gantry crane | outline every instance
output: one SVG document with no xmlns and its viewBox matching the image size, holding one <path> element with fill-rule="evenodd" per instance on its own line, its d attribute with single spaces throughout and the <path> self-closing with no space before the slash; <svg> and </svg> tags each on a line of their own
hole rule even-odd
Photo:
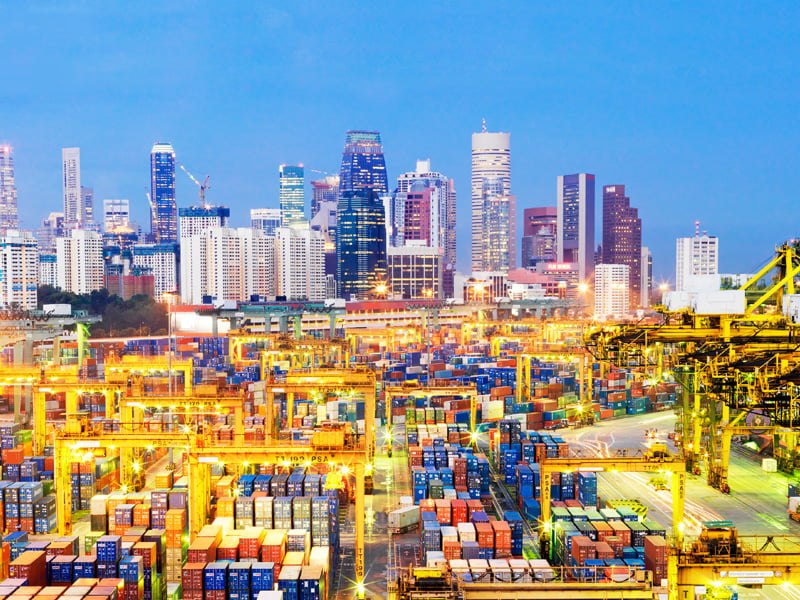
<svg viewBox="0 0 800 600">
<path fill-rule="evenodd" d="M 305 367 L 304 359 L 308 359 L 310 363 L 310 368 L 321 368 L 327 364 L 332 364 L 337 367 L 344 367 L 347 363 L 347 344 L 342 339 L 324 340 L 312 337 L 307 337 L 296 339 L 285 334 L 255 333 L 242 330 L 237 330 L 229 334 L 231 349 L 231 356 L 233 361 L 242 361 L 242 351 L 245 344 L 250 343 L 260 343 L 266 346 L 261 351 L 262 374 L 267 372 L 262 368 L 268 366 L 270 370 L 276 360 L 289 360 L 293 369 Z"/>
<path fill-rule="evenodd" d="M 142 357 L 125 355 L 119 363 L 108 363 L 105 367 L 105 381 L 111 383 L 127 383 L 133 373 L 139 373 L 144 376 L 157 372 L 167 372 L 170 377 L 172 371 L 183 373 L 184 377 L 184 394 L 190 397 L 193 393 L 193 359 L 184 360 L 174 359 L 170 362 L 167 356 Z"/>
<path fill-rule="evenodd" d="M 650 448 L 640 449 L 609 449 L 604 455 L 592 450 L 571 450 L 567 456 L 555 458 L 545 457 L 539 462 L 541 487 L 541 525 L 540 540 L 543 555 L 548 555 L 551 530 L 550 515 L 552 473 L 569 471 L 601 471 L 644 472 L 649 473 L 665 471 L 672 474 L 673 534 L 673 538 L 678 544 L 683 538 L 683 521 L 684 511 L 686 466 L 682 456 L 674 455 L 667 450 L 666 444 L 655 443 Z"/>
<path fill-rule="evenodd" d="M 468 398 L 470 402 L 470 432 L 474 434 L 476 427 L 477 397 L 477 389 L 475 384 L 467 385 L 446 385 L 440 383 L 447 380 L 437 380 L 438 385 L 431 385 L 421 386 L 415 382 L 407 382 L 399 386 L 388 386 L 384 387 L 386 410 L 387 430 L 391 433 L 392 425 L 392 399 L 397 398 L 429 398 L 433 397 Z"/>
<path fill-rule="evenodd" d="M 579 398 L 579 407 L 582 421 L 588 424 L 593 422 L 594 416 L 591 409 L 593 393 L 592 386 L 591 358 L 588 352 L 583 349 L 565 350 L 557 352 L 528 352 L 516 355 L 516 399 L 518 403 L 529 400 L 532 392 L 531 379 L 531 372 L 534 359 L 562 360 L 566 357 L 571 360 L 576 359 L 578 364 Z"/>
</svg>

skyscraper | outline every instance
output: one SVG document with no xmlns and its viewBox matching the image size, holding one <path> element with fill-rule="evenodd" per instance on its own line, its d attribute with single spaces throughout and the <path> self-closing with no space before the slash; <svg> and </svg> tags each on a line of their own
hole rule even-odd
<svg viewBox="0 0 800 600">
<path fill-rule="evenodd" d="M 133 266 L 150 269 L 154 277 L 154 298 L 161 302 L 165 301 L 164 294 L 176 292 L 178 283 L 177 262 L 177 244 L 164 244 L 160 245 L 150 244 L 134 245 L 133 252 Z"/>
<path fill-rule="evenodd" d="M 192 238 L 211 228 L 227 228 L 230 214 L 230 208 L 218 206 L 195 206 L 193 207 L 179 209 L 179 238 L 182 251 L 190 245 Z M 183 290 L 193 290 L 194 284 L 191 278 L 199 273 L 188 256 L 182 256 L 180 262 L 180 287 L 184 301 L 188 303 L 188 296 L 183 294 Z"/>
<path fill-rule="evenodd" d="M 274 236 L 277 228 L 281 226 L 281 213 L 280 209 L 263 208 L 259 209 L 250 209 L 251 227 L 263 231 L 265 235 L 270 237 Z"/>
<path fill-rule="evenodd" d="M 341 297 L 346 299 L 363 298 L 372 292 L 377 282 L 385 280 L 387 271 L 385 213 L 383 204 L 374 190 L 362 188 L 356 191 L 343 191 L 338 204 L 337 235 L 337 278 Z"/>
<path fill-rule="evenodd" d="M 700 236 L 699 223 L 696 223 L 695 237 L 677 238 L 676 261 L 676 291 L 690 291 L 697 288 L 698 283 L 703 288 L 708 286 L 700 281 L 705 276 L 718 275 L 718 238 L 714 236 L 708 236 L 705 231 Z"/>
<path fill-rule="evenodd" d="M 485 178 L 496 178 L 500 180 L 502 187 L 502 196 L 511 196 L 510 178 L 511 174 L 510 161 L 510 133 L 494 133 L 486 132 L 485 121 L 481 132 L 472 134 L 472 162 L 471 185 L 472 211 L 472 272 L 486 270 L 483 264 L 485 237 L 483 229 L 483 184 Z"/>
<path fill-rule="evenodd" d="M 641 307 L 646 308 L 650 307 L 650 300 L 652 288 L 652 256 L 648 248 L 643 246 L 642 248 L 641 261 Z"/>
<path fill-rule="evenodd" d="M 281 227 L 303 226 L 308 223 L 304 215 L 304 169 L 302 165 L 281 165 L 279 171 L 279 178 L 280 182 L 279 191 L 281 218 Z"/>
<path fill-rule="evenodd" d="M 48 218 L 41 221 L 41 225 L 38 234 L 39 251 L 45 253 L 55 252 L 56 246 L 56 239 L 64 234 L 64 213 L 53 212 L 49 214 Z"/>
<path fill-rule="evenodd" d="M 298 300 L 320 301 L 325 299 L 325 275 L 324 240 L 321 232 L 308 227 L 282 228 L 277 229 L 275 250 L 276 264 L 276 279 L 278 283 L 278 295 L 285 296 L 288 301 Z"/>
<path fill-rule="evenodd" d="M 104 199 L 103 204 L 103 231 L 108 232 L 117 227 L 128 225 L 130 221 L 130 211 L 129 200 L 125 199 Z"/>
<path fill-rule="evenodd" d="M 514 196 L 504 194 L 504 187 L 502 177 L 489 177 L 484 179 L 482 192 L 483 200 L 482 212 L 483 248 L 482 269 L 486 271 L 507 272 L 516 267 L 516 200 Z"/>
<path fill-rule="evenodd" d="M 39 258 L 36 238 L 32 233 L 13 230 L 8 230 L 0 239 L 0 307 L 16 307 L 20 309 L 35 309 L 37 305 L 37 291 Z"/>
<path fill-rule="evenodd" d="M 595 302 L 595 318 L 601 319 L 608 318 L 619 318 L 629 313 L 630 303 L 630 290 L 629 285 L 630 273 L 627 265 L 602 264 L 595 266 L 595 280 L 594 284 Z"/>
<path fill-rule="evenodd" d="M 56 240 L 57 268 L 57 285 L 64 291 L 80 294 L 87 294 L 94 290 L 102 289 L 104 285 L 104 266 L 101 235 L 93 231 L 82 229 L 72 229 L 68 237 L 61 237 Z"/>
<path fill-rule="evenodd" d="M 361 190 L 363 189 L 375 191 L 379 196 L 388 193 L 388 181 L 380 133 L 375 131 L 351 130 L 347 132 L 341 167 L 339 189 L 341 197 L 344 192 Z"/>
<path fill-rule="evenodd" d="M 63 173 L 62 186 L 64 209 L 64 221 L 69 224 L 81 222 L 85 220 L 82 213 L 81 179 L 80 162 L 80 148 L 75 147 L 73 148 L 62 148 L 62 169 Z"/>
<path fill-rule="evenodd" d="M 81 196 L 80 205 L 81 223 L 89 223 L 93 222 L 94 194 L 93 188 L 81 186 L 80 188 Z"/>
<path fill-rule="evenodd" d="M 630 299 L 632 303 L 632 308 L 640 304 L 642 296 L 641 291 L 642 252 L 641 237 L 641 220 L 638 216 L 638 209 L 630 207 L 630 198 L 625 196 L 625 185 L 608 185 L 603 187 L 603 227 L 602 262 L 606 264 L 623 264 L 628 265 L 630 278 Z"/>
<path fill-rule="evenodd" d="M 590 174 L 582 173 L 570 175 L 559 176 L 557 182 L 557 254 L 559 263 L 577 263 L 579 282 L 588 281 L 593 273 L 595 248 L 594 237 L 595 213 L 595 176 Z"/>
<path fill-rule="evenodd" d="M 329 175 L 322 179 L 315 181 L 311 181 L 312 190 L 311 209 L 311 218 L 313 219 L 318 213 L 322 203 L 328 201 L 338 202 L 340 177 L 339 175 Z"/>
<path fill-rule="evenodd" d="M 153 147 L 151 153 L 151 233 L 158 244 L 178 242 L 178 219 L 175 192 L 175 153 L 170 143 L 156 143 Z"/>
<path fill-rule="evenodd" d="M 15 229 L 18 225 L 17 190 L 15 183 L 14 167 L 13 158 L 11 152 L 11 146 L 4 145 L 0 147 L 0 230 Z"/>
<path fill-rule="evenodd" d="M 524 209 L 521 266 L 523 268 L 529 268 L 537 261 L 555 262 L 556 254 L 557 207 L 535 207 Z"/>
</svg>

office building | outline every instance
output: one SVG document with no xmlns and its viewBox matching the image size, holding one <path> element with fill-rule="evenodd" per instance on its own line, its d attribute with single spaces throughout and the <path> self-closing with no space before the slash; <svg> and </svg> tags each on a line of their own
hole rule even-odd
<svg viewBox="0 0 800 600">
<path fill-rule="evenodd" d="M 49 214 L 48 218 L 41 221 L 40 229 L 37 235 L 40 252 L 55 252 L 56 244 L 56 238 L 64 236 L 64 222 L 65 218 L 63 213 L 53 212 Z"/>
<path fill-rule="evenodd" d="M 105 287 L 111 295 L 116 295 L 124 300 L 128 300 L 137 295 L 146 295 L 154 297 L 155 293 L 155 278 L 151 269 L 144 267 L 130 266 L 128 259 L 122 264 L 115 264 L 107 265 L 105 277 Z"/>
<path fill-rule="evenodd" d="M 247 228 L 236 229 L 224 227 L 211 227 L 189 238 L 181 244 L 181 263 L 186 263 L 191 271 L 189 288 L 181 288 L 182 302 L 186 304 L 203 304 L 205 296 L 223 300 L 249 301 L 252 295 L 271 296 L 274 264 L 274 241 L 258 230 Z"/>
<path fill-rule="evenodd" d="M 372 293 L 377 282 L 386 280 L 386 235 L 384 206 L 376 192 L 369 189 L 361 189 L 357 191 L 343 191 L 338 204 L 337 217 L 337 278 L 340 296 L 346 299 L 358 299 L 367 297 Z"/>
<path fill-rule="evenodd" d="M 388 181 L 380 133 L 375 131 L 351 130 L 347 132 L 340 173 L 339 193 L 341 198 L 344 192 L 351 192 L 363 190 L 373 191 L 380 196 L 388 193 Z"/>
<path fill-rule="evenodd" d="M 140 244 L 133 247 L 133 266 L 138 268 L 149 269 L 154 279 L 154 297 L 158 302 L 166 301 L 164 294 L 177 292 L 178 282 L 178 246 L 174 244 Z"/>
<path fill-rule="evenodd" d="M 719 257 L 718 250 L 718 238 L 714 236 L 708 236 L 705 231 L 700 236 L 699 223 L 696 223 L 695 237 L 678 238 L 676 252 L 676 291 L 691 291 L 699 289 L 719 289 L 719 284 L 707 285 L 702 280 L 719 279 L 718 262 Z"/>
<path fill-rule="evenodd" d="M 443 248 L 433 247 L 410 243 L 401 247 L 391 247 L 387 248 L 389 299 L 441 299 L 444 293 L 443 284 Z"/>
<path fill-rule="evenodd" d="M 319 211 L 321 204 L 324 202 L 338 201 L 339 193 L 339 185 L 340 179 L 339 175 L 329 175 L 320 180 L 311 181 L 312 190 L 311 209 L 311 215 L 312 219 L 316 216 Z"/>
<path fill-rule="evenodd" d="M 483 211 L 484 202 L 483 189 L 485 179 L 499 179 L 502 186 L 502 196 L 511 196 L 510 133 L 496 133 L 486 132 L 485 121 L 481 133 L 472 133 L 472 160 L 471 183 L 472 215 L 472 272 L 487 270 L 483 265 L 485 241 Z"/>
<path fill-rule="evenodd" d="M 304 226 L 309 222 L 305 219 L 304 209 L 304 169 L 302 165 L 281 165 L 279 171 L 279 191 L 281 222 L 281 227 Z"/>
<path fill-rule="evenodd" d="M 178 242 L 178 218 L 175 191 L 175 153 L 170 143 L 156 143 L 151 150 L 151 235 L 157 244 L 174 243 Z"/>
<path fill-rule="evenodd" d="M 230 216 L 230 208 L 221 206 L 193 206 L 195 207 L 182 208 L 178 210 L 179 218 L 179 233 L 181 241 L 198 234 L 206 229 L 213 227 L 227 227 Z"/>
<path fill-rule="evenodd" d="M 261 208 L 259 209 L 250 209 L 251 223 L 251 227 L 260 230 L 268 237 L 274 237 L 276 229 L 281 226 L 281 213 L 280 209 Z"/>
<path fill-rule="evenodd" d="M 334 201 L 326 200 L 319 205 L 317 213 L 311 221 L 311 229 L 318 231 L 322 234 L 324 245 L 325 275 L 331 275 L 335 280 L 336 272 L 336 241 L 338 201 Z"/>
<path fill-rule="evenodd" d="M 57 267 L 56 279 L 57 285 L 61 290 L 78 294 L 87 294 L 94 290 L 102 289 L 104 285 L 104 266 L 102 242 L 102 237 L 98 232 L 82 229 L 72 229 L 67 237 L 57 238 L 56 243 Z"/>
<path fill-rule="evenodd" d="M 326 287 L 324 240 L 321 232 L 307 228 L 294 227 L 290 228 L 282 227 L 277 230 L 276 243 L 276 279 L 278 283 L 277 295 L 282 296 L 288 301 L 321 301 L 325 299 Z"/>
<path fill-rule="evenodd" d="M 81 212 L 82 218 L 81 223 L 93 224 L 94 208 L 94 192 L 93 188 L 81 186 Z M 92 227 L 92 230 L 97 230 L 100 228 Z"/>
<path fill-rule="evenodd" d="M 81 211 L 81 184 L 80 161 L 80 149 L 76 147 L 74 148 L 62 148 L 62 188 L 64 212 L 64 220 L 68 223 L 74 223 L 84 221 Z"/>
<path fill-rule="evenodd" d="M 619 319 L 629 314 L 630 302 L 630 270 L 628 265 L 600 264 L 595 268 L 594 283 L 595 311 L 595 319 Z"/>
<path fill-rule="evenodd" d="M 641 261 L 641 281 L 640 285 L 641 289 L 641 297 L 640 304 L 642 308 L 648 308 L 650 305 L 650 300 L 652 292 L 652 256 L 648 248 L 643 246 L 642 248 Z"/>
<path fill-rule="evenodd" d="M 0 239 L 0 307 L 7 308 L 16 308 L 28 310 L 37 308 L 37 294 L 39 258 L 37 242 L 32 233 L 9 229 Z"/>
<path fill-rule="evenodd" d="M 15 183 L 14 164 L 12 154 L 11 147 L 7 145 L 0 145 L 0 231 L 18 228 L 18 222 L 17 189 Z"/>
<path fill-rule="evenodd" d="M 38 269 L 39 275 L 39 285 L 57 286 L 57 255 L 54 253 L 39 253 L 39 265 Z"/>
<path fill-rule="evenodd" d="M 521 248 L 521 267 L 527 269 L 534 267 L 538 262 L 554 262 L 556 258 L 556 250 L 557 242 L 556 238 L 557 226 L 557 207 L 536 207 L 523 209 L 523 234 Z"/>
<path fill-rule="evenodd" d="M 125 199 L 103 199 L 103 232 L 109 232 L 118 227 L 128 225 L 130 221 L 130 211 L 129 200 Z"/>
<path fill-rule="evenodd" d="M 483 221 L 482 234 L 484 239 L 482 264 L 485 271 L 506 273 L 516 267 L 516 197 L 504 194 L 504 184 L 502 179 L 497 177 L 484 178 L 482 190 L 483 204 L 481 212 Z"/>
<path fill-rule="evenodd" d="M 629 266 L 630 278 L 630 297 L 632 304 L 631 308 L 638 306 L 641 301 L 642 254 L 641 235 L 642 220 L 638 217 L 638 209 L 630 207 L 630 200 L 625 194 L 625 185 L 608 185 L 603 187 L 603 226 L 602 263 L 609 264 L 624 264 Z"/>
<path fill-rule="evenodd" d="M 595 245 L 594 235 L 595 219 L 595 176 L 590 174 L 580 173 L 571 175 L 559 176 L 557 182 L 557 263 L 576 263 L 580 282 L 589 281 L 593 273 Z"/>
</svg>

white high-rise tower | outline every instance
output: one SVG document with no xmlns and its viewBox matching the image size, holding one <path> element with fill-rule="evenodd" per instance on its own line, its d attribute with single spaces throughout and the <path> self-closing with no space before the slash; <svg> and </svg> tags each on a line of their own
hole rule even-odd
<svg viewBox="0 0 800 600">
<path fill-rule="evenodd" d="M 14 168 L 13 160 L 10 146 L 3 144 L 0 148 L 0 230 L 15 229 L 18 225 L 17 190 L 15 185 Z"/>
<path fill-rule="evenodd" d="M 62 148 L 62 157 L 63 179 L 62 184 L 64 208 L 64 220 L 68 223 L 72 223 L 84 221 L 85 217 L 82 213 L 82 208 L 83 204 L 82 200 L 81 183 L 80 160 L 80 148 Z"/>
<path fill-rule="evenodd" d="M 480 271 L 484 269 L 483 261 L 485 241 L 483 211 L 483 187 L 484 179 L 498 178 L 501 182 L 503 187 L 503 196 L 511 196 L 510 179 L 511 172 L 510 163 L 510 133 L 493 133 L 487 132 L 484 120 L 481 133 L 472 133 L 472 163 L 471 186 L 472 210 L 472 271 Z"/>
</svg>

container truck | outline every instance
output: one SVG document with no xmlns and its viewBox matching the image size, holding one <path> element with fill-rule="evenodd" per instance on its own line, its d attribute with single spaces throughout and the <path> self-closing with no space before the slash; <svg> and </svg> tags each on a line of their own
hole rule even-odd
<svg viewBox="0 0 800 600">
<path fill-rule="evenodd" d="M 419 526 L 420 514 L 419 506 L 407 506 L 395 510 L 388 513 L 388 528 L 391 533 L 401 534 L 414 530 Z"/>
</svg>

